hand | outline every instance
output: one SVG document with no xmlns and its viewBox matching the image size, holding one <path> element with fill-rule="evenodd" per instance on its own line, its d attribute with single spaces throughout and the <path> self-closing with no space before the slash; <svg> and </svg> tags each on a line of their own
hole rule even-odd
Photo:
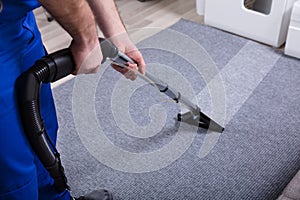
<svg viewBox="0 0 300 200">
<path fill-rule="evenodd" d="M 128 68 L 122 68 L 118 66 L 114 65 L 112 65 L 113 68 L 124 75 L 127 78 L 131 80 L 135 80 L 137 76 L 138 71 L 142 74 L 144 75 L 146 70 L 146 66 L 145 62 L 141 53 L 136 47 L 129 39 L 128 36 L 120 40 L 120 37 L 114 38 L 109 39 L 116 45 L 119 50 L 123 52 L 129 57 L 137 63 L 137 64 L 126 63 L 128 64 Z"/>
<path fill-rule="evenodd" d="M 73 0 L 66 0 L 62 1 L 56 0 L 38 0 L 51 14 L 59 23 L 70 35 L 73 39 L 70 48 L 75 62 L 76 68 L 73 73 L 74 75 L 84 73 L 96 73 L 100 64 L 102 60 L 102 54 L 98 39 L 98 38 L 95 20 L 93 13 L 86 0 L 77 0 L 75 4 Z"/>
<path fill-rule="evenodd" d="M 75 40 L 72 41 L 70 48 L 75 62 L 76 68 L 74 72 L 72 73 L 73 75 L 84 74 L 97 73 L 98 70 L 101 64 L 101 62 L 103 58 L 100 46 L 98 39 L 96 41 L 88 42 L 78 42 Z"/>
</svg>

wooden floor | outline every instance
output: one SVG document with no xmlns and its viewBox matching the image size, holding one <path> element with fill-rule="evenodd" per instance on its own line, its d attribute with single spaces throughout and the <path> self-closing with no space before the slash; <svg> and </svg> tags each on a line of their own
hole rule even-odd
<svg viewBox="0 0 300 200">
<path fill-rule="evenodd" d="M 137 0 L 115 0 L 117 6 L 124 23 L 132 40 L 136 43 L 141 40 L 148 37 L 157 32 L 173 24 L 182 18 L 194 21 L 199 23 L 203 23 L 203 17 L 196 14 L 196 5 L 195 0 L 150 0 L 145 2 L 141 2 Z M 70 43 L 71 39 L 69 35 L 54 21 L 48 22 L 43 8 L 39 8 L 34 11 L 42 36 L 45 46 L 50 53 L 59 49 L 67 47 Z"/>
</svg>

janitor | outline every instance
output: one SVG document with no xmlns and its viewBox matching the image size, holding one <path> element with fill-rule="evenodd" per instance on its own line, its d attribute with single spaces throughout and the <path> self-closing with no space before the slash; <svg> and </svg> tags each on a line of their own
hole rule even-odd
<svg viewBox="0 0 300 200">
<path fill-rule="evenodd" d="M 96 73 L 100 65 L 102 58 L 102 54 L 98 39 L 96 26 L 98 25 L 105 37 L 110 39 L 117 47 L 138 63 L 137 65 L 130 64 L 130 68 L 137 68 L 141 73 L 145 73 L 145 64 L 142 56 L 130 39 L 120 18 L 113 0 L 39 0 L 0 0 L 0 200 L 22 199 L 35 200 L 70 200 L 74 199 L 67 190 L 58 193 L 53 186 L 53 181 L 48 172 L 41 163 L 31 148 L 29 143 L 23 131 L 17 106 L 15 90 L 15 82 L 19 75 L 35 63 L 35 61 L 46 55 L 46 51 L 43 45 L 40 33 L 36 24 L 35 17 L 32 10 L 42 5 L 52 16 L 72 37 L 70 48 L 76 64 L 76 68 L 73 75 L 92 73 Z M 48 134 L 55 144 L 58 126 L 51 89 L 49 84 L 43 84 L 41 90 L 41 112 Z M 95 200 L 106 199 L 104 200 L 112 199 L 112 195 L 108 190 L 99 189 L 77 199 L 86 199 Z M 136 74 L 123 69 L 119 69 L 115 66 L 113 67 L 119 71 L 127 76 L 126 77 L 133 80 L 136 78 Z"/>
</svg>

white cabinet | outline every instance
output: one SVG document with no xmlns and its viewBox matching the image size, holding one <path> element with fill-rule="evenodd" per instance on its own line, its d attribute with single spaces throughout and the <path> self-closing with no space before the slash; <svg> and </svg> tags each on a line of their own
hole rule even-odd
<svg viewBox="0 0 300 200">
<path fill-rule="evenodd" d="M 256 0 L 252 10 L 245 7 L 245 2 L 248 0 L 197 0 L 197 12 L 200 14 L 204 14 L 204 20 L 205 24 L 225 30 L 251 39 L 276 47 L 281 46 L 286 40 L 288 27 L 292 8 L 295 0 Z"/>
<path fill-rule="evenodd" d="M 285 49 L 285 54 L 295 57 L 300 58 L 300 1 L 297 1 L 294 5 L 292 13 L 289 27 L 288 32 L 286 44 Z"/>
</svg>

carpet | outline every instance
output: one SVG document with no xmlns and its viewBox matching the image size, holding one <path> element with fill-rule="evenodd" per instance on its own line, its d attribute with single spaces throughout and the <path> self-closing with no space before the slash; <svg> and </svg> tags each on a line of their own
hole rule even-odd
<svg viewBox="0 0 300 200">
<path fill-rule="evenodd" d="M 141 42 L 137 45 L 143 54 L 149 71 L 199 105 L 204 112 L 226 127 L 222 134 L 189 126 L 174 120 L 178 112 L 182 112 L 186 109 L 171 101 L 155 88 L 139 79 L 133 82 L 126 79 L 107 65 L 103 65 L 96 75 L 81 75 L 53 89 L 59 123 L 58 148 L 62 155 L 62 159 L 73 195 L 78 196 L 98 188 L 107 188 L 113 192 L 115 199 L 200 199 L 276 199 L 299 169 L 300 163 L 300 109 L 299 102 L 300 92 L 300 64 L 299 60 L 284 56 L 280 51 L 256 42 L 186 20 L 181 20 L 170 27 Z"/>
</svg>

